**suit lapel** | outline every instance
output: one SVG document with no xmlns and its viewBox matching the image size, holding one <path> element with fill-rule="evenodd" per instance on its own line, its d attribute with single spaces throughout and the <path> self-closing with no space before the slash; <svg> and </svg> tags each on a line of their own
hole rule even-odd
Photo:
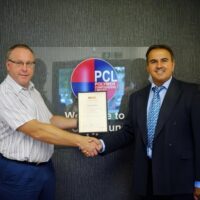
<svg viewBox="0 0 200 200">
<path fill-rule="evenodd" d="M 138 120 L 137 118 L 139 126 L 139 127 L 141 131 L 143 140 L 146 145 L 147 143 L 147 105 L 150 89 L 151 85 L 149 85 L 138 95 L 140 95 L 139 97 L 137 110 L 138 116 Z"/>
<path fill-rule="evenodd" d="M 171 114 L 175 108 L 175 106 L 179 98 L 181 93 L 181 89 L 180 88 L 177 80 L 173 79 L 172 79 L 162 104 L 159 115 L 154 138 L 156 138 L 160 132 L 163 126 L 167 120 L 171 115 Z"/>
</svg>

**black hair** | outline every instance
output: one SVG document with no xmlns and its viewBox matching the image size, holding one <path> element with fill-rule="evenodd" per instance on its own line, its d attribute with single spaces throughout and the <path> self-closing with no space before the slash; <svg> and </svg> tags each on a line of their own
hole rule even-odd
<svg viewBox="0 0 200 200">
<path fill-rule="evenodd" d="M 151 45 L 148 49 L 146 53 L 146 61 L 148 61 L 148 57 L 150 52 L 155 49 L 164 49 L 168 51 L 170 54 L 173 61 L 174 59 L 174 54 L 172 49 L 170 49 L 172 48 L 167 45 L 163 44 L 154 44 L 156 45 Z"/>
</svg>

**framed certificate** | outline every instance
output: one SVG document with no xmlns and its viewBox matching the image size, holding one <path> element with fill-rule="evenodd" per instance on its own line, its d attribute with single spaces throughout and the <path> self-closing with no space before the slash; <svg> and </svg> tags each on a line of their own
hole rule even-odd
<svg viewBox="0 0 200 200">
<path fill-rule="evenodd" d="M 78 94 L 78 123 L 79 133 L 88 133 L 107 132 L 108 130 L 107 108 L 107 103 L 106 92 L 83 92 L 79 93 Z"/>
</svg>

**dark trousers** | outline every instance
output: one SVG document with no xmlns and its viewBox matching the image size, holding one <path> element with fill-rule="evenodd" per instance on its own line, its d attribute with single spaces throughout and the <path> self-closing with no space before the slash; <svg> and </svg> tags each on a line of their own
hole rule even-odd
<svg viewBox="0 0 200 200">
<path fill-rule="evenodd" d="M 153 192 L 153 187 L 152 170 L 152 164 L 151 160 L 149 160 L 149 165 L 148 176 L 147 193 L 147 195 L 145 196 L 137 196 L 136 200 L 194 200 L 193 194 L 184 194 L 168 195 L 154 195 Z"/>
<path fill-rule="evenodd" d="M 51 161 L 44 164 L 38 164 L 40 165 L 25 163 L 27 162 L 22 162 L 10 160 L 5 158 L 0 155 L 0 199 L 3 200 L 55 200 L 55 175 L 53 166 Z"/>
</svg>

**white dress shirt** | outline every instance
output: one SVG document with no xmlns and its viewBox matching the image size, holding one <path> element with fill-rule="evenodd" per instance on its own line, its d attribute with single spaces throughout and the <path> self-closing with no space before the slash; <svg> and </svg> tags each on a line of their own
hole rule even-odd
<svg viewBox="0 0 200 200">
<path fill-rule="evenodd" d="M 0 152 L 4 157 L 15 160 L 33 162 L 37 163 L 44 162 L 48 161 L 51 157 L 53 153 L 54 149 L 54 145 L 48 144 L 44 142 L 36 140 L 29 136 L 21 132 L 17 131 L 17 127 L 18 128 L 27 122 L 35 119 L 42 122 L 46 123 L 50 123 L 50 119 L 52 115 L 46 106 L 40 94 L 34 87 L 33 82 L 30 83 L 28 88 L 24 88 L 17 83 L 8 75 L 5 79 L 0 86 Z"/>
</svg>

